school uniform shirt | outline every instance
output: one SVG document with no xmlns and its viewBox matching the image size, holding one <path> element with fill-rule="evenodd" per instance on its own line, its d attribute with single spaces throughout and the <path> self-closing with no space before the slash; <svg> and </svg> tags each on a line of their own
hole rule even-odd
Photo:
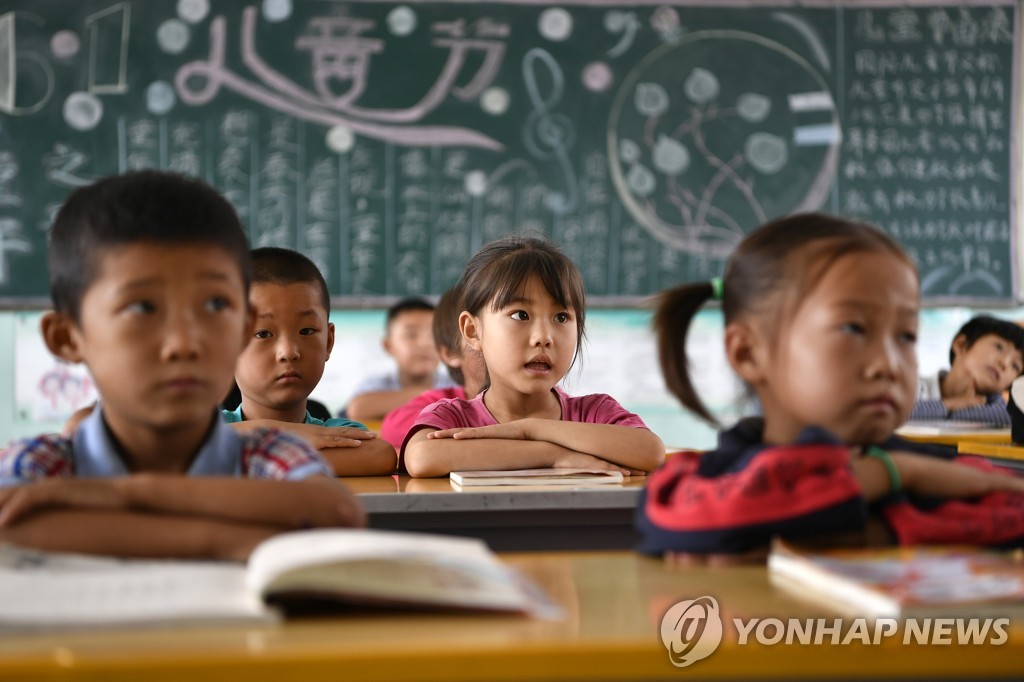
<svg viewBox="0 0 1024 682">
<path fill-rule="evenodd" d="M 935 420 L 966 421 L 977 421 L 989 423 L 995 426 L 1010 426 L 1010 419 L 1006 404 L 1001 394 L 989 394 L 985 396 L 987 404 L 962 408 L 950 411 L 946 407 L 942 400 L 941 383 L 948 372 L 943 370 L 935 374 L 919 377 L 917 400 L 908 421 Z"/>
<path fill-rule="evenodd" d="M 344 418 L 336 417 L 330 418 L 326 420 L 322 420 L 312 416 L 307 410 L 305 417 L 304 423 L 318 426 L 335 427 L 346 427 L 367 430 L 366 426 L 360 422 Z M 240 404 L 235 410 L 222 410 L 222 414 L 226 423 L 239 423 L 245 421 Z"/>
<path fill-rule="evenodd" d="M 498 423 L 484 403 L 485 390 L 471 400 L 455 398 L 436 402 L 422 410 L 404 440 L 399 461 L 399 469 L 404 471 L 404 449 L 410 438 L 417 432 L 425 428 L 441 429 L 481 427 Z M 561 408 L 561 420 L 586 423 L 609 424 L 647 429 L 646 425 L 639 416 L 626 410 L 611 396 L 604 394 L 595 394 L 571 397 L 557 386 L 551 390 L 557 395 Z"/>
<path fill-rule="evenodd" d="M 775 534 L 792 540 L 864 529 L 870 513 L 877 513 L 887 525 L 896 544 L 961 543 L 975 545 L 1024 545 L 1024 495 L 999 492 L 975 500 L 943 500 L 896 491 L 868 505 L 850 465 L 850 448 L 821 429 L 806 429 L 792 445 L 772 446 L 762 443 L 763 419 L 750 418 L 719 434 L 718 449 L 704 453 L 680 453 L 670 457 L 658 471 L 650 475 L 637 508 L 636 524 L 642 538 L 639 551 L 656 554 L 668 551 L 696 553 L 739 553 L 766 546 Z M 890 451 L 904 451 L 956 461 L 962 465 L 990 469 L 994 466 L 980 458 L 957 458 L 952 448 L 912 442 L 893 436 L 879 446 Z"/>
<path fill-rule="evenodd" d="M 247 434 L 239 434 L 219 417 L 186 473 L 191 476 L 224 476 L 284 480 L 299 480 L 316 475 L 333 476 L 333 471 L 327 462 L 301 438 L 271 429 L 259 429 Z M 82 422 L 70 438 L 51 434 L 16 441 L 0 454 L 0 486 L 13 486 L 47 478 L 78 478 L 123 476 L 129 473 L 102 418 L 102 407 L 98 405 L 91 415 Z"/>
<path fill-rule="evenodd" d="M 440 400 L 456 398 L 466 399 L 465 388 L 458 386 L 446 388 L 427 390 L 411 400 L 389 412 L 381 421 L 380 436 L 398 450 L 401 448 L 407 434 L 414 424 L 422 409 Z"/>
</svg>

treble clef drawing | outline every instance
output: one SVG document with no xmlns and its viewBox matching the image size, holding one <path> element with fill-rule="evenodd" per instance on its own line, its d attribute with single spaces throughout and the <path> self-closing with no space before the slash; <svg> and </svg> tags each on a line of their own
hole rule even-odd
<svg viewBox="0 0 1024 682">
<path fill-rule="evenodd" d="M 578 203 L 578 193 L 577 184 L 568 153 L 575 140 L 575 130 L 570 120 L 564 115 L 551 111 L 561 102 L 564 85 L 563 73 L 554 58 L 543 49 L 535 48 L 528 51 L 523 59 L 523 79 L 533 110 L 528 116 L 523 131 L 523 141 L 528 150 L 535 158 L 543 160 L 554 158 L 558 163 L 565 181 L 565 192 L 552 192 L 546 199 L 547 208 L 560 215 L 570 214 L 576 210 Z M 547 99 L 541 95 L 538 83 L 541 68 L 548 70 L 546 80 L 551 81 L 551 89 Z"/>
</svg>

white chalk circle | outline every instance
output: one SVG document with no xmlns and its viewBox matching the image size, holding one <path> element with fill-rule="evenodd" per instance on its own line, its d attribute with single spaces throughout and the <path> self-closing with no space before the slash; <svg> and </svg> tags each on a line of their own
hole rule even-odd
<svg viewBox="0 0 1024 682">
<path fill-rule="evenodd" d="M 784 139 L 778 136 L 767 133 L 759 132 L 749 136 L 745 143 L 745 156 L 753 168 L 765 174 L 774 174 L 783 168 L 788 160 L 788 148 Z"/>
<path fill-rule="evenodd" d="M 54 34 L 51 40 L 51 51 L 56 58 L 69 58 L 74 56 L 80 51 L 80 40 L 77 34 L 69 30 L 63 30 Z"/>
<path fill-rule="evenodd" d="M 275 23 L 283 21 L 291 17 L 293 10 L 292 0 L 263 0 L 262 7 L 263 18 L 269 22 Z"/>
<path fill-rule="evenodd" d="M 147 109 L 154 115 L 163 115 L 167 113 L 172 109 L 176 102 L 176 97 L 174 89 L 172 85 L 165 81 L 155 81 L 148 86 L 145 93 Z"/>
<path fill-rule="evenodd" d="M 749 122 L 758 123 L 764 120 L 769 114 L 771 110 L 771 102 L 769 98 L 760 94 L 750 93 L 744 93 L 739 96 L 737 100 L 737 110 L 740 117 Z"/>
<path fill-rule="evenodd" d="M 483 196 L 487 188 L 487 181 L 486 174 L 480 170 L 475 170 L 466 174 L 464 184 L 466 192 L 471 196 Z"/>
<path fill-rule="evenodd" d="M 614 80 L 613 74 L 611 69 L 606 63 L 600 62 L 593 62 L 584 67 L 581 79 L 584 86 L 589 90 L 593 92 L 605 92 L 610 88 Z"/>
<path fill-rule="evenodd" d="M 190 31 L 187 25 L 182 21 L 178 19 L 170 19 L 162 23 L 157 30 L 157 43 L 160 49 L 169 54 L 180 54 L 187 46 L 190 39 Z"/>
<path fill-rule="evenodd" d="M 561 8 L 551 8 L 542 12 L 539 19 L 538 28 L 541 35 L 546 39 L 559 42 L 566 40 L 572 34 L 573 26 L 573 21 L 571 15 L 565 10 Z"/>
<path fill-rule="evenodd" d="M 714 99 L 718 96 L 720 89 L 719 81 L 713 73 L 705 69 L 697 67 L 691 73 L 684 83 L 684 92 L 691 100 L 699 104 L 704 104 Z"/>
<path fill-rule="evenodd" d="M 481 107 L 486 113 L 494 115 L 500 115 L 506 112 L 510 103 L 510 95 L 506 89 L 499 87 L 492 87 L 486 89 L 482 94 L 480 100 Z"/>
<path fill-rule="evenodd" d="M 335 125 L 329 129 L 326 135 L 326 144 L 328 148 L 337 153 L 346 153 L 351 150 L 355 142 L 355 135 L 351 128 L 343 125 Z"/>
<path fill-rule="evenodd" d="M 619 157 L 624 163 L 631 164 L 639 160 L 641 155 L 641 150 L 639 145 L 631 139 L 621 139 L 619 146 Z"/>
<path fill-rule="evenodd" d="M 666 39 L 674 37 L 679 32 L 680 26 L 679 14 L 673 8 L 665 6 L 661 6 L 653 12 L 650 21 L 651 27 L 655 29 L 662 38 Z"/>
<path fill-rule="evenodd" d="M 389 12 L 386 19 L 387 26 L 393 35 L 400 36 L 405 36 L 411 34 L 415 29 L 417 25 L 417 14 L 410 8 L 404 5 L 396 7 Z"/>
<path fill-rule="evenodd" d="M 657 83 L 639 83 L 635 91 L 634 102 L 638 113 L 645 116 L 659 116 L 669 109 L 669 97 L 664 87 Z"/>
<path fill-rule="evenodd" d="M 89 93 L 79 91 L 70 94 L 64 102 L 63 115 L 66 122 L 71 128 L 80 131 L 85 131 L 93 129 L 103 117 L 103 104 L 96 96 Z"/>
<path fill-rule="evenodd" d="M 180 18 L 187 23 L 194 24 L 203 20 L 208 14 L 210 9 L 209 0 L 179 0 L 177 4 L 177 13 Z"/>
<path fill-rule="evenodd" d="M 654 175 L 651 171 L 641 164 L 634 164 L 627 172 L 625 178 L 627 185 L 634 194 L 641 197 L 646 197 L 653 193 L 656 188 L 657 183 Z"/>
<path fill-rule="evenodd" d="M 662 134 L 656 143 L 653 153 L 653 164 L 656 169 L 666 174 L 675 175 L 689 168 L 691 156 L 687 148 L 677 140 L 666 135 Z"/>
</svg>

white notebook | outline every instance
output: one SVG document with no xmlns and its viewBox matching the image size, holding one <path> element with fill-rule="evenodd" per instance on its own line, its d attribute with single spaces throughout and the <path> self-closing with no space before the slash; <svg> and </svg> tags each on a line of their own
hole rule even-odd
<svg viewBox="0 0 1024 682">
<path fill-rule="evenodd" d="M 625 480 L 622 472 L 596 469 L 562 468 L 542 468 L 540 469 L 503 470 L 491 470 L 451 472 L 450 478 L 453 483 L 462 487 L 487 486 L 545 486 L 549 485 L 566 486 L 585 486 L 621 483 Z"/>
</svg>

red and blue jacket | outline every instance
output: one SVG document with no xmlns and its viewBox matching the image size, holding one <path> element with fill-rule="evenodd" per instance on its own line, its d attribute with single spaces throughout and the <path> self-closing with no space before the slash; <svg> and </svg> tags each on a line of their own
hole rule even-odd
<svg viewBox="0 0 1024 682">
<path fill-rule="evenodd" d="M 850 448 L 820 429 L 807 429 L 793 445 L 769 446 L 762 443 L 763 421 L 758 418 L 744 420 L 719 435 L 718 449 L 704 453 L 682 453 L 671 456 L 663 467 L 650 476 L 638 506 L 636 524 L 642 539 L 638 549 L 643 552 L 738 553 L 767 546 L 774 535 L 793 540 L 865 529 L 870 514 L 878 514 L 890 530 L 894 544 L 926 544 L 947 543 L 1004 546 L 1024 546 L 1024 494 L 995 493 L 973 500 L 947 500 L 917 496 L 900 490 L 868 505 L 850 465 Z M 894 436 L 879 446 L 892 451 L 908 451 L 955 461 L 966 466 L 991 468 L 989 461 L 971 457 L 958 458 L 951 448 L 911 442 Z"/>
</svg>

